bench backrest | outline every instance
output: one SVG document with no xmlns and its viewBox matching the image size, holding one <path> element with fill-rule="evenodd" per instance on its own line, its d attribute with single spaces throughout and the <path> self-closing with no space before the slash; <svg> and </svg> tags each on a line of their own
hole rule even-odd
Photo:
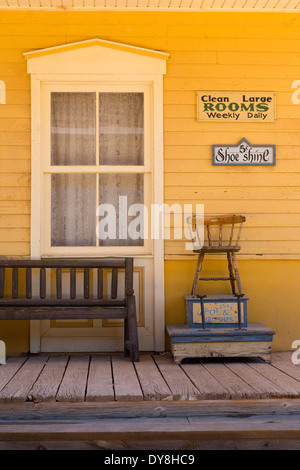
<svg viewBox="0 0 300 470">
<path fill-rule="evenodd" d="M 98 302 L 109 305 L 117 303 L 118 285 L 120 281 L 119 271 L 125 271 L 124 282 L 124 295 L 123 299 L 134 294 L 133 285 L 133 258 L 125 258 L 121 259 L 99 259 L 95 260 L 55 259 L 29 260 L 18 260 L 0 259 L 0 304 L 6 300 L 13 301 L 18 305 L 18 300 L 25 299 L 27 304 L 34 302 L 35 305 L 44 305 L 46 300 L 47 305 L 56 305 L 61 304 L 67 301 L 70 305 L 90 304 L 92 305 Z M 106 301 L 104 290 L 104 270 L 111 271 L 110 299 Z M 39 278 L 39 294 L 33 300 L 33 270 L 38 270 L 38 273 L 34 272 L 34 275 Z M 64 292 L 63 296 L 63 276 L 66 272 L 69 277 L 69 295 L 67 300 Z M 25 271 L 26 287 L 22 289 L 23 294 L 20 293 L 19 283 L 21 270 Z M 52 283 L 50 293 L 47 281 L 47 271 L 55 272 L 55 283 Z M 80 291 L 84 293 L 78 297 L 78 272 L 83 273 L 82 285 L 80 287 Z M 91 289 L 91 270 L 93 276 L 95 289 Z"/>
</svg>

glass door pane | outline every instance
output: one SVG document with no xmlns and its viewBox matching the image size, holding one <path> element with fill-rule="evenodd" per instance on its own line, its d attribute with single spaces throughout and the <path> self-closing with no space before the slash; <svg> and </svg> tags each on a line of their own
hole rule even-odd
<svg viewBox="0 0 300 470">
<path fill-rule="evenodd" d="M 99 205 L 98 210 L 99 220 L 97 233 L 99 240 L 99 246 L 144 246 L 144 174 L 99 174 Z"/>
<path fill-rule="evenodd" d="M 51 246 L 96 246 L 96 175 L 90 174 L 51 174 Z"/>
<path fill-rule="evenodd" d="M 143 93 L 123 92 L 125 93 L 99 93 L 99 161 L 100 165 L 144 165 L 144 97 Z"/>
<path fill-rule="evenodd" d="M 51 95 L 51 165 L 94 165 L 96 161 L 96 118 L 95 120 L 96 97 L 96 93 L 53 92 Z"/>
</svg>

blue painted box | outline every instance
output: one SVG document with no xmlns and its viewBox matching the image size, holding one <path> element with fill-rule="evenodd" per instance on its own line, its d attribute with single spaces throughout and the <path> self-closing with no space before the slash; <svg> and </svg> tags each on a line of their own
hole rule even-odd
<svg viewBox="0 0 300 470">
<path fill-rule="evenodd" d="M 238 311 L 238 299 L 233 295 L 208 295 L 203 299 L 203 303 L 205 318 L 205 326 L 207 329 L 216 328 L 239 328 Z M 201 302 L 199 298 L 192 296 L 185 296 L 186 308 L 186 324 L 191 328 L 202 328 Z M 246 297 L 240 297 L 240 304 L 241 320 L 240 325 L 243 329 L 247 327 L 247 301 L 250 300 Z"/>
</svg>

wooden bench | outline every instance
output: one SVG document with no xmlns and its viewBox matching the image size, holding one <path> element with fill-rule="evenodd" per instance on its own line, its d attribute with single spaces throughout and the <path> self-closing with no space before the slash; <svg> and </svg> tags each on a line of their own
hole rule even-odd
<svg viewBox="0 0 300 470">
<path fill-rule="evenodd" d="M 124 319 L 124 355 L 129 356 L 133 362 L 139 359 L 135 295 L 133 287 L 133 258 L 109 260 L 108 259 L 88 260 L 62 259 L 24 260 L 16 260 L 0 259 L 0 320 L 50 320 L 57 319 L 61 320 L 80 319 Z M 111 293 L 108 299 L 104 294 L 104 271 L 111 271 Z M 125 281 L 124 292 L 121 298 L 117 296 L 120 271 L 125 271 Z M 69 277 L 70 288 L 68 297 L 63 293 L 64 287 L 62 279 L 66 272 Z M 82 272 L 83 283 L 80 287 L 81 295 L 78 295 L 78 272 Z M 33 281 L 38 278 L 38 294 L 33 294 Z M 55 276 L 55 280 L 49 289 L 49 276 L 51 269 Z M 93 289 L 91 289 L 91 273 L 93 277 Z M 22 274 L 24 278 L 23 286 L 21 280 Z"/>
</svg>

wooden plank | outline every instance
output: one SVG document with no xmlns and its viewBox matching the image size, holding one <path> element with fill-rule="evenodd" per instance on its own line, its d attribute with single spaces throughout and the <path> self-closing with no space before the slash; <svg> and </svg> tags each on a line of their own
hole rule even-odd
<svg viewBox="0 0 300 470">
<path fill-rule="evenodd" d="M 234 400 L 230 399 L 218 400 L 205 400 L 183 401 L 144 401 L 134 402 L 126 401 L 111 401 L 103 403 L 95 402 L 42 402 L 37 405 L 33 402 L 19 403 L 6 403 L 0 404 L 0 421 L 13 421 L 16 416 L 24 421 L 32 419 L 59 420 L 118 418 L 169 417 L 207 416 L 228 415 L 240 417 L 269 414 L 274 416 L 287 414 L 300 416 L 300 398 L 250 399 L 243 400 Z"/>
<path fill-rule="evenodd" d="M 71 268 L 70 271 L 70 297 L 71 299 L 75 299 L 76 297 L 76 268 Z"/>
<path fill-rule="evenodd" d="M 248 398 L 257 398 L 259 395 L 253 387 L 246 383 L 239 377 L 223 364 L 218 362 L 204 362 L 203 365 L 218 381 L 230 394 L 231 398 L 235 399 Z"/>
<path fill-rule="evenodd" d="M 127 358 L 114 356 L 112 359 L 113 376 L 115 393 L 115 399 L 118 401 L 139 401 L 143 400 L 143 394 L 132 362 Z"/>
<path fill-rule="evenodd" d="M 102 299 L 103 297 L 103 269 L 101 268 L 100 267 L 97 271 L 97 297 L 98 299 Z"/>
<path fill-rule="evenodd" d="M 118 280 L 118 270 L 117 268 L 113 268 L 112 270 L 111 287 L 111 297 L 112 299 L 116 299 L 117 298 Z"/>
<path fill-rule="evenodd" d="M 257 360 L 258 361 L 249 362 L 249 366 L 251 367 L 262 375 L 267 378 L 272 382 L 282 388 L 288 396 L 300 396 L 300 382 L 289 376 L 283 372 L 269 364 L 264 363 Z"/>
<path fill-rule="evenodd" d="M 5 277 L 5 268 L 1 267 L 0 270 L 0 298 L 4 296 Z"/>
<path fill-rule="evenodd" d="M 292 352 L 288 351 L 290 352 L 283 352 L 273 353 L 272 355 L 272 359 L 271 364 L 276 368 L 288 375 L 299 381 L 300 381 L 300 370 L 299 365 L 293 364 L 292 361 Z"/>
<path fill-rule="evenodd" d="M 26 297 L 27 299 L 31 299 L 32 297 L 32 269 L 30 268 L 26 268 Z"/>
<path fill-rule="evenodd" d="M 229 392 L 205 369 L 202 364 L 181 364 L 181 367 L 200 392 L 199 399 L 205 399 L 209 400 L 216 399 L 226 399 L 230 398 Z"/>
<path fill-rule="evenodd" d="M 266 360 L 270 361 L 271 341 L 259 341 L 231 342 L 227 341 L 225 342 L 217 342 L 177 343 L 172 343 L 171 346 L 172 353 L 174 357 L 175 362 L 179 362 L 186 358 L 191 358 L 232 357 L 260 357 Z"/>
<path fill-rule="evenodd" d="M 12 272 L 12 298 L 15 299 L 18 297 L 18 269 L 17 267 L 13 267 Z"/>
<path fill-rule="evenodd" d="M 176 440 L 180 439 L 186 440 L 231 439 L 285 439 L 300 439 L 300 426 L 299 417 L 289 415 L 277 416 L 275 420 L 273 415 L 264 415 L 256 416 L 246 419 L 242 417 L 238 418 L 217 416 L 209 417 L 153 418 L 90 420 L 70 423 L 66 421 L 46 422 L 33 421 L 24 423 L 0 423 L 0 441 L 60 441 L 121 440 L 123 444 L 128 440 L 147 441 L 153 441 L 157 442 L 163 439 Z"/>
<path fill-rule="evenodd" d="M 158 355 L 154 357 L 155 361 L 160 371 L 168 385 L 173 395 L 173 400 L 194 400 L 199 398 L 200 394 L 199 390 L 195 387 L 191 381 L 180 367 L 179 365 L 175 364 L 172 358 L 168 355 Z"/>
<path fill-rule="evenodd" d="M 90 272 L 89 268 L 84 268 L 84 299 L 89 299 L 90 285 Z"/>
<path fill-rule="evenodd" d="M 46 297 L 46 269 L 43 267 L 41 267 L 40 272 L 40 297 L 41 299 L 45 299 Z"/>
<path fill-rule="evenodd" d="M 265 377 L 250 367 L 247 363 L 237 362 L 226 362 L 225 365 L 245 382 L 249 384 L 258 394 L 259 398 L 267 398 L 280 397 L 285 396 L 285 392 L 282 388 L 270 381 Z"/>
<path fill-rule="evenodd" d="M 31 356 L 25 363 L 17 372 L 4 388 L 0 391 L 0 402 L 25 402 L 27 398 L 27 394 L 32 387 L 35 382 L 48 359 L 48 356 Z"/>
<path fill-rule="evenodd" d="M 68 360 L 68 356 L 54 356 L 50 357 L 40 375 L 28 394 L 28 399 L 35 402 L 51 401 L 55 401 L 57 391 L 62 380 Z"/>
<path fill-rule="evenodd" d="M 66 402 L 84 401 L 85 395 L 86 384 L 88 372 L 89 364 L 89 356 L 72 356 L 69 361 L 62 381 L 56 396 L 56 401 L 68 401 Z"/>
<path fill-rule="evenodd" d="M 62 272 L 61 268 L 57 268 L 56 271 L 56 298 L 58 299 L 62 299 Z"/>
<path fill-rule="evenodd" d="M 5 366 L 0 366 L 0 391 L 1 391 L 17 372 L 27 359 L 27 357 L 7 357 Z"/>
<path fill-rule="evenodd" d="M 98 402 L 105 401 L 114 401 L 114 392 L 113 385 L 111 364 L 110 357 L 92 356 L 90 366 L 88 379 L 87 386 L 86 397 L 86 401 L 94 401 Z"/>
<path fill-rule="evenodd" d="M 173 396 L 163 377 L 159 371 L 155 363 L 150 355 L 141 355 L 139 362 L 135 362 L 135 367 L 137 374 L 143 393 L 145 400 L 173 400 Z"/>
</svg>

